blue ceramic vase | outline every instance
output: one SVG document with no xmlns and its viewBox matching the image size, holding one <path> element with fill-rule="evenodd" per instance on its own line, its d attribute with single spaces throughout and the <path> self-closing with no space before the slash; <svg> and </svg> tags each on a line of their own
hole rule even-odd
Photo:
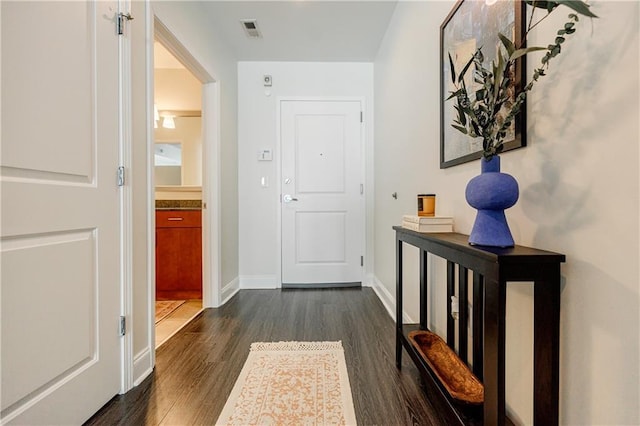
<svg viewBox="0 0 640 426">
<path fill-rule="evenodd" d="M 468 242 L 472 245 L 500 247 L 514 247 L 514 241 L 508 226 L 504 210 L 511 207 L 517 202 L 519 195 L 519 190 L 517 182 L 511 175 L 500 172 L 500 157 L 496 155 L 487 161 L 484 157 L 480 159 L 481 165 L 481 174 L 473 178 L 467 185 L 465 194 L 467 202 L 478 211 Z"/>
</svg>

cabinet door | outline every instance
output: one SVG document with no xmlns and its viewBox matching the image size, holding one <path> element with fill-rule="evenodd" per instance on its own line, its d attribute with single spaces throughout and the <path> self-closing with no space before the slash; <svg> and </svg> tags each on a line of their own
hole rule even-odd
<svg viewBox="0 0 640 426">
<path fill-rule="evenodd" d="M 202 260 L 201 227 L 178 227 L 174 225 L 167 227 L 158 226 L 156 230 L 156 299 L 189 299 L 202 297 Z"/>
</svg>

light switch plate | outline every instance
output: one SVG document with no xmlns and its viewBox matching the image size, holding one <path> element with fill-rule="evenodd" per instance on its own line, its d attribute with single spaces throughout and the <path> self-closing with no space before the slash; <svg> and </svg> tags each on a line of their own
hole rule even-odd
<svg viewBox="0 0 640 426">
<path fill-rule="evenodd" d="M 258 152 L 258 161 L 272 161 L 273 157 L 272 150 L 268 149 L 266 149 Z"/>
</svg>

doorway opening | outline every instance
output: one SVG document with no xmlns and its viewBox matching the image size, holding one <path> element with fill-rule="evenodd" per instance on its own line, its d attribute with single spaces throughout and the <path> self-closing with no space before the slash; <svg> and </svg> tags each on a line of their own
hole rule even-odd
<svg viewBox="0 0 640 426">
<path fill-rule="evenodd" d="M 156 237 L 155 252 L 155 344 L 156 348 L 166 341 L 202 310 L 202 166 L 202 83 L 158 41 L 154 41 L 154 156 Z"/>
<path fill-rule="evenodd" d="M 150 283 L 150 303 L 154 306 L 151 326 L 156 348 L 178 331 L 206 307 L 217 306 L 220 292 L 219 251 L 220 220 L 219 209 L 219 162 L 218 158 L 219 132 L 219 96 L 218 83 L 200 64 L 156 16 L 154 22 L 154 118 L 154 137 L 149 148 L 154 158 L 149 189 L 149 193 L 155 204 L 149 214 L 151 223 L 155 223 L 155 237 L 150 240 L 150 264 L 155 266 L 155 278 Z"/>
</svg>

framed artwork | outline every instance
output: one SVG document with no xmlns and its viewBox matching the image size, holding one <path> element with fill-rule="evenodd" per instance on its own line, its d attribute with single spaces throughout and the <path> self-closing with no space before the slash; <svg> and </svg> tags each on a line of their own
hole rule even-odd
<svg viewBox="0 0 640 426">
<path fill-rule="evenodd" d="M 482 0 L 459 0 L 440 27 L 440 89 L 441 115 L 440 168 L 446 168 L 477 159 L 482 156 L 482 138 L 473 138 L 458 131 L 451 126 L 455 116 L 454 100 L 445 101 L 453 87 L 448 55 L 451 54 L 456 70 L 461 70 L 478 48 L 482 48 L 486 64 L 489 65 L 502 45 L 498 37 L 499 32 L 510 38 L 519 46 L 524 37 L 526 5 L 525 1 L 515 0 L 488 1 Z M 504 151 L 520 148 L 526 145 L 526 103 L 525 103 L 505 139 Z M 514 92 L 523 87 L 526 79 L 526 70 L 525 55 L 516 61 Z M 465 82 L 469 88 L 474 87 L 473 72 L 467 72 Z"/>
</svg>

